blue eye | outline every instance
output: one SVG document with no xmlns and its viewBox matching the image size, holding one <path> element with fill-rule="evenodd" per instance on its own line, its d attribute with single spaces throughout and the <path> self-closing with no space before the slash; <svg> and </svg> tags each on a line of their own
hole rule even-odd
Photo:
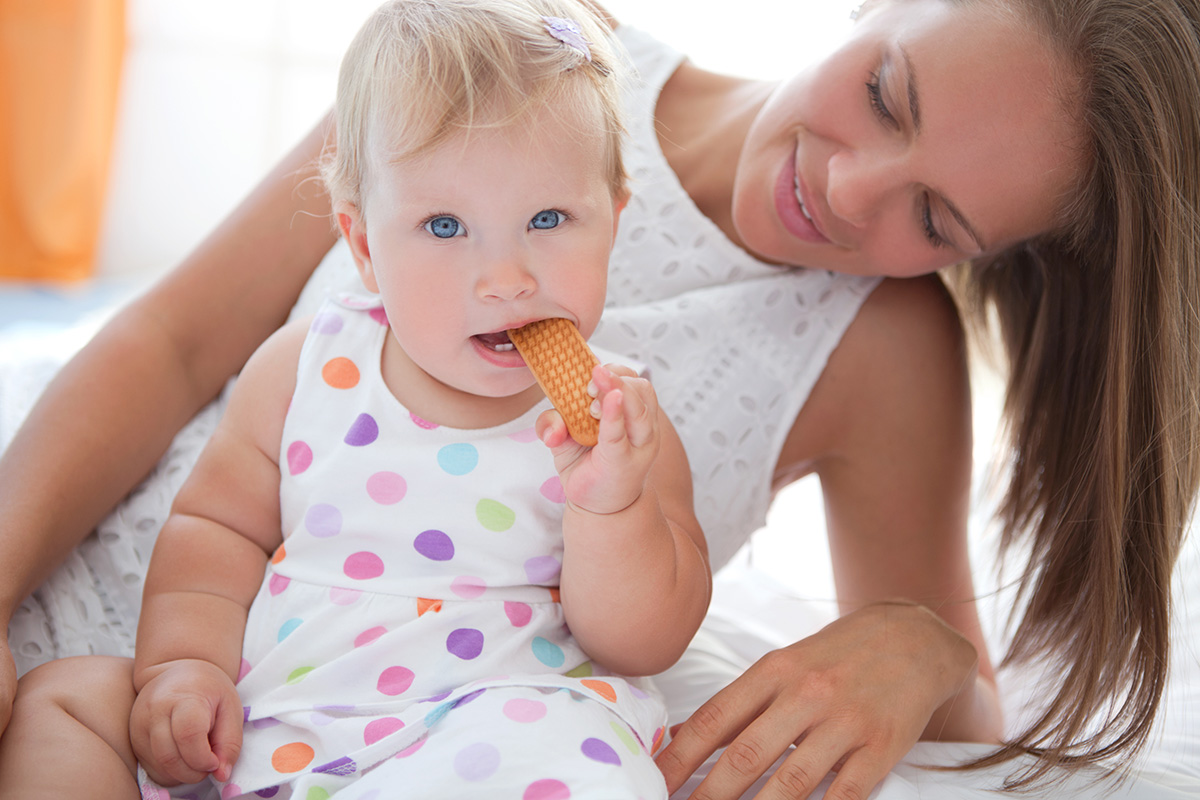
<svg viewBox="0 0 1200 800">
<path fill-rule="evenodd" d="M 566 218 L 564 214 L 555 210 L 543 210 L 534 216 L 529 223 L 530 228 L 539 229 L 551 229 L 556 227 L 562 223 Z"/>
<path fill-rule="evenodd" d="M 447 215 L 441 215 L 432 218 L 424 224 L 424 229 L 437 237 L 447 239 L 466 234 L 465 228 L 458 220 L 451 216 Z"/>
</svg>

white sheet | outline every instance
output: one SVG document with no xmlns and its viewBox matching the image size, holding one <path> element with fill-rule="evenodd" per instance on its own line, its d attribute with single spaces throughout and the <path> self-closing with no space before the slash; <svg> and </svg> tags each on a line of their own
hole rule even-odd
<svg viewBox="0 0 1200 800">
<path fill-rule="evenodd" d="M 25 603 L 9 629 L 21 673 L 55 656 L 88 653 L 131 654 L 136 620 L 137 575 L 144 572 L 148 544 L 174 492 L 216 420 L 219 409 L 213 406 L 182 432 L 156 472 L 66 563 L 43 588 Z M 670 702 L 673 721 L 678 721 L 769 649 L 791 642 L 833 618 L 830 583 L 817 581 L 806 599 L 752 563 L 752 556 L 743 554 L 717 577 L 712 612 L 684 659 L 659 679 Z M 1097 772 L 1072 775 L 1060 783 L 1023 797 L 1076 800 L 1200 798 L 1200 541 L 1191 535 L 1176 571 L 1174 637 L 1171 676 L 1152 746 L 1123 783 L 1102 782 Z M 957 772 L 923 770 L 919 764 L 952 762 L 980 751 L 970 746 L 922 742 L 871 796 L 879 800 L 995 799 L 995 792 L 1010 768 Z M 41 337 L 35 342 L 18 342 L 0 337 L 0 448 L 6 446 L 19 422 L 60 363 L 85 339 L 90 328 Z M 994 654 L 1003 652 L 1002 611 L 1007 607 L 1004 593 L 991 591 L 995 578 L 982 571 L 977 577 L 984 623 Z M 1018 719 L 1037 682 L 1028 673 L 1000 674 L 1009 720 Z M 819 533 L 796 554 L 799 563 L 819 564 L 827 557 Z M 122 549 L 115 531 L 129 532 L 142 546 Z M 699 778 L 675 796 L 684 798 Z M 814 547 L 810 559 L 803 548 Z"/>
</svg>

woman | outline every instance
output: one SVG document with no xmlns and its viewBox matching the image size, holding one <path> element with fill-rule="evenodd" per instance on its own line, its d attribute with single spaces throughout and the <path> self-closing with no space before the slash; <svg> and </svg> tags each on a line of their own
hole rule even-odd
<svg viewBox="0 0 1200 800">
<path fill-rule="evenodd" d="M 714 272 L 704 256 L 734 245 L 745 258 L 859 275 L 918 276 L 969 259 L 963 282 L 973 309 L 995 308 L 1010 367 L 1011 477 L 1001 516 L 1008 542 L 1030 542 L 1025 609 L 1009 658 L 1057 657 L 1067 670 L 1043 717 L 999 746 L 995 762 L 1029 751 L 1042 757 L 1018 782 L 1037 777 L 1057 764 L 1129 759 L 1146 740 L 1166 675 L 1168 579 L 1197 487 L 1197 320 L 1197 165 L 1200 136 L 1196 2 L 1096 0 L 882 0 L 866 5 L 847 44 L 813 68 L 776 87 L 708 74 L 623 31 L 641 73 L 663 76 L 651 99 L 660 156 L 711 228 L 695 240 L 695 262 L 675 267 L 709 275 L 675 301 L 653 298 L 600 342 L 650 361 L 655 383 L 687 446 L 715 569 L 750 532 L 761 509 L 751 501 L 728 518 L 702 506 L 707 488 L 750 497 L 814 471 L 821 480 L 842 617 L 833 625 L 762 660 L 685 723 L 658 762 L 674 788 L 717 747 L 730 745 L 702 785 L 705 797 L 736 797 L 797 741 L 762 796 L 803 797 L 836 765 L 832 796 L 863 797 L 919 737 L 998 742 L 1002 731 L 992 671 L 975 612 L 965 541 L 970 435 L 962 334 L 953 306 L 935 278 L 873 281 L 836 277 L 811 294 L 791 285 L 821 273 L 782 272 L 780 292 L 765 292 L 701 357 L 657 363 L 653 355 L 675 338 L 708 342 L 704 316 L 680 326 L 675 317 L 725 286 L 746 286 L 743 263 Z M 5 608 L 12 609 L 152 465 L 174 434 L 279 323 L 333 240 L 323 196 L 294 190 L 310 172 L 325 132 L 316 130 L 194 255 L 98 337 L 50 388 L 3 460 Z M 831 331 L 814 355 L 814 384 L 776 395 L 756 390 L 713 405 L 706 389 L 747 355 L 742 339 L 780 299 L 794 297 Z M 627 262 L 613 262 L 614 309 L 637 306 L 648 240 L 678 204 L 641 208 L 635 170 L 635 196 L 622 220 Z M 793 411 L 774 444 L 699 425 L 748 409 L 765 416 L 778 400 Z M 668 284 L 677 272 L 656 263 L 655 284 Z M 95 475 L 90 460 L 101 451 L 112 468 Z M 755 456 L 768 456 L 765 480 L 753 468 Z M 841 305 L 843 316 L 823 314 L 826 301 Z M 1107 708 L 1099 735 L 1088 721 Z M 75 487 L 68 501 L 53 487 Z"/>
</svg>

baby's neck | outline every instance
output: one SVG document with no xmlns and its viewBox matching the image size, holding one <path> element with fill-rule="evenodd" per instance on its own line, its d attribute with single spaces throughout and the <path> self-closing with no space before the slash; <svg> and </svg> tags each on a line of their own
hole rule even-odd
<svg viewBox="0 0 1200 800">
<path fill-rule="evenodd" d="M 546 396 L 535 382 L 528 389 L 513 395 L 498 397 L 484 396 L 461 390 L 440 381 L 412 361 L 390 332 L 385 340 L 380 367 L 383 380 L 391 393 L 406 410 L 429 423 L 457 429 L 483 429 L 495 427 L 517 419 Z"/>
</svg>

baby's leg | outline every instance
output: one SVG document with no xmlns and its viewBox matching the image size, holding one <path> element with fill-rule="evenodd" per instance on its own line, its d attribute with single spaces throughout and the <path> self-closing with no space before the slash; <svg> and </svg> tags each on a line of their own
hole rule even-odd
<svg viewBox="0 0 1200 800">
<path fill-rule="evenodd" d="M 141 796 L 136 781 L 136 763 L 128 735 L 128 723 L 134 697 L 131 660 L 99 656 L 61 659 L 41 666 L 21 678 L 10 724 L 0 741 L 0 798 L 60 797 L 135 800 Z"/>
</svg>

